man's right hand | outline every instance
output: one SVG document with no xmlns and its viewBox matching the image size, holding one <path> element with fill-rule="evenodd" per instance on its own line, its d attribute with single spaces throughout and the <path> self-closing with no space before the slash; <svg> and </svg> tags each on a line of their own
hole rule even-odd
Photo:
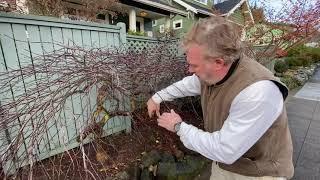
<svg viewBox="0 0 320 180">
<path fill-rule="evenodd" d="M 148 113 L 150 118 L 153 117 L 153 116 L 155 112 L 158 117 L 160 116 L 160 104 L 158 104 L 155 102 L 154 101 L 152 98 L 150 98 L 147 103 Z"/>
</svg>

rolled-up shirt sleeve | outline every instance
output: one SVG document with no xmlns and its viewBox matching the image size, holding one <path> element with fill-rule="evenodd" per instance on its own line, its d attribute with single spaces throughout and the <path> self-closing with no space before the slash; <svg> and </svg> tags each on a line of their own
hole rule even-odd
<svg viewBox="0 0 320 180">
<path fill-rule="evenodd" d="M 193 76 L 188 76 L 177 82 L 160 91 L 159 91 L 152 96 L 152 98 L 156 103 L 160 103 L 163 101 L 171 101 L 177 98 L 180 98 L 188 96 L 193 96 L 200 95 L 201 89 L 201 87 L 199 79 L 196 75 L 191 75 Z"/>
</svg>

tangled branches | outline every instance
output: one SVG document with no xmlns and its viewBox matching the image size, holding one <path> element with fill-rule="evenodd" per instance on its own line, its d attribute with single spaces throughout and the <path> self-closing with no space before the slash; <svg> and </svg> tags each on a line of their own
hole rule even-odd
<svg viewBox="0 0 320 180">
<path fill-rule="evenodd" d="M 51 16 L 62 16 L 64 15 L 69 16 L 66 14 L 72 14 L 79 18 L 79 17 L 83 20 L 87 20 L 92 21 L 96 20 L 96 17 L 99 13 L 103 14 L 107 13 L 111 14 L 115 16 L 116 14 L 115 12 L 121 13 L 124 12 L 124 9 L 118 1 L 119 0 L 81 0 L 75 1 L 69 0 L 71 1 L 59 0 L 27 0 L 26 2 L 30 11 L 34 14 L 44 15 Z"/>
<path fill-rule="evenodd" d="M 171 55 L 166 47 L 166 42 L 141 53 L 132 52 L 123 47 L 114 49 L 106 48 L 84 48 L 76 46 L 69 46 L 59 45 L 60 49 L 32 58 L 32 63 L 26 64 L 21 64 L 20 68 L 10 70 L 6 65 L 6 72 L 0 72 L 0 93 L 2 97 L 0 107 L 0 133 L 2 142 L 7 140 L 7 144 L 1 145 L 1 161 L 3 168 L 7 171 L 29 164 L 31 166 L 40 159 L 39 154 L 61 147 L 68 149 L 68 144 L 85 139 L 87 135 L 96 131 L 100 132 L 108 119 L 117 116 L 127 116 L 132 114 L 132 103 L 140 96 L 148 96 L 156 90 L 163 87 L 162 82 L 168 84 L 172 81 L 182 77 L 185 72 L 184 58 Z M 108 116 L 106 120 L 96 118 L 94 111 L 99 114 L 102 109 L 104 113 L 103 117 Z M 73 126 L 75 132 L 68 133 L 68 126 Z M 51 142 L 58 136 L 57 140 L 54 144 Z"/>
</svg>

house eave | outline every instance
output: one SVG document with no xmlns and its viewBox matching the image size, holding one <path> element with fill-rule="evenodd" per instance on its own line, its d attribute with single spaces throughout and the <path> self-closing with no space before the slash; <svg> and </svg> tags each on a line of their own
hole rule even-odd
<svg viewBox="0 0 320 180">
<path fill-rule="evenodd" d="M 186 8 L 187 12 L 189 10 L 195 13 L 198 13 L 196 8 L 195 8 L 184 2 L 180 0 L 172 0 L 175 2 Z"/>
<path fill-rule="evenodd" d="M 227 13 L 226 14 L 227 17 L 231 15 L 234 11 L 240 7 L 246 0 L 242 0 L 235 6 Z"/>
<path fill-rule="evenodd" d="M 191 11 L 196 14 L 200 14 L 198 13 L 205 15 L 211 16 L 215 16 L 215 14 L 211 13 L 211 12 L 196 8 L 191 5 L 190 5 L 187 3 L 180 0 L 172 0 L 175 2 L 186 8 L 187 11 Z"/>
<path fill-rule="evenodd" d="M 248 0 L 246 0 L 246 4 L 249 12 L 250 17 L 252 21 L 253 24 L 254 22 L 254 20 L 252 12 L 249 5 Z"/>
<path fill-rule="evenodd" d="M 205 11 L 197 9 L 197 13 L 199 13 L 210 16 L 216 16 L 216 15 L 207 11 Z"/>
<path fill-rule="evenodd" d="M 162 9 L 173 13 L 178 14 L 185 16 L 186 16 L 189 14 L 185 11 L 184 11 L 168 6 L 166 6 L 166 5 L 151 1 L 145 0 L 132 0 L 134 1 L 148 5 L 154 7 Z"/>
</svg>

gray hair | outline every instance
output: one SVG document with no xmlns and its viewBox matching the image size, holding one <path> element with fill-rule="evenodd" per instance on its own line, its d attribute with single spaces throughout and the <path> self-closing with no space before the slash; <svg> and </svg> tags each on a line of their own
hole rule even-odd
<svg viewBox="0 0 320 180">
<path fill-rule="evenodd" d="M 215 16 L 208 18 L 199 20 L 192 28 L 187 34 L 184 40 L 182 45 L 186 50 L 192 44 L 202 45 L 206 47 L 206 56 L 211 57 L 220 57 L 224 59 L 227 65 L 231 63 L 240 57 L 242 49 L 241 40 L 241 27 L 234 23 L 230 22 L 226 19 L 222 17 Z"/>
</svg>

